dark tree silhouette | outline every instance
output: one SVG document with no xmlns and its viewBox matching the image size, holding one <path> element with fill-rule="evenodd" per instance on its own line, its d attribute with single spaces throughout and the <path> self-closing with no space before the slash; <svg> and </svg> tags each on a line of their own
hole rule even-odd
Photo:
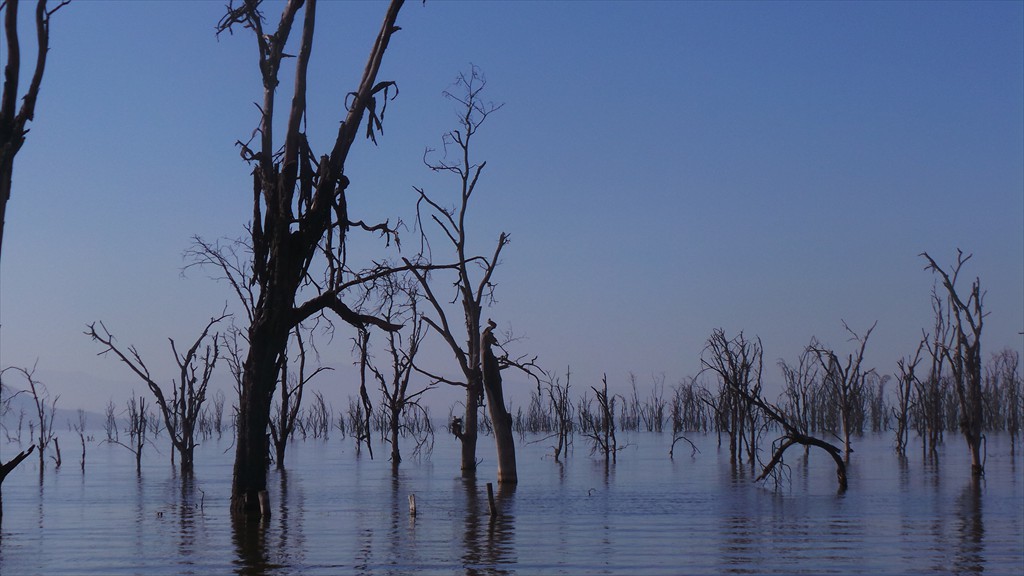
<svg viewBox="0 0 1024 576">
<path fill-rule="evenodd" d="M 838 404 L 841 424 L 843 429 L 844 451 L 847 459 L 852 451 L 851 444 L 851 433 L 855 431 L 860 434 L 863 430 L 863 403 L 867 377 L 874 370 L 865 370 L 862 365 L 867 342 L 877 323 L 873 324 L 862 337 L 852 330 L 844 321 L 843 326 L 851 336 L 851 340 L 857 342 L 859 346 L 856 352 L 848 355 L 844 364 L 833 350 L 822 347 L 812 348 L 818 358 L 824 373 L 823 377 L 824 385 L 830 389 L 832 396 Z"/>
<path fill-rule="evenodd" d="M 223 315 L 210 319 L 200 335 L 184 354 L 179 353 L 173 339 L 169 339 L 172 353 L 179 368 L 178 379 L 172 382 L 169 399 L 162 386 L 155 381 L 135 346 L 129 346 L 127 354 L 116 346 L 114 337 L 101 322 L 99 332 L 95 323 L 89 325 L 86 334 L 105 347 L 99 355 L 112 353 L 132 370 L 147 386 L 153 394 L 164 420 L 171 443 L 180 456 L 180 467 L 183 477 L 191 475 L 194 469 L 194 451 L 196 444 L 197 423 L 201 415 L 209 381 L 220 355 L 218 334 L 209 334 L 211 328 L 228 316 Z M 137 457 L 141 452 L 142 444 L 137 445 Z M 140 417 L 145 420 L 144 410 Z"/>
<path fill-rule="evenodd" d="M 730 436 L 730 456 L 732 464 L 737 467 L 741 463 L 743 448 L 745 444 L 748 462 L 752 467 L 755 462 L 762 428 L 759 415 L 747 397 L 759 397 L 761 393 L 763 360 L 763 349 L 759 338 L 755 341 L 747 340 L 742 332 L 734 338 L 728 339 L 722 329 L 716 329 L 709 338 L 701 356 L 702 371 L 709 370 L 718 377 L 721 387 L 717 404 L 709 402 L 718 413 L 719 422 L 727 428 Z"/>
<path fill-rule="evenodd" d="M 433 311 L 423 317 L 427 325 L 447 343 L 459 365 L 463 381 L 456 381 L 429 374 L 436 381 L 466 388 L 465 415 L 452 430 L 461 442 L 461 468 L 463 477 L 475 477 L 479 410 L 486 394 L 491 407 L 499 464 L 498 483 L 515 483 L 517 479 L 511 422 L 503 403 L 499 378 L 491 378 L 489 387 L 485 382 L 485 335 L 481 316 L 483 308 L 493 295 L 492 278 L 502 250 L 509 242 L 508 234 L 500 233 L 494 252 L 489 258 L 471 255 L 466 223 L 471 200 L 486 162 L 475 163 L 471 154 L 473 138 L 491 113 L 502 106 L 483 101 L 481 95 L 487 83 L 475 66 L 469 73 L 460 73 L 452 89 L 443 94 L 457 104 L 458 128 L 450 131 L 443 137 L 445 156 L 438 160 L 425 162 L 432 171 L 454 174 L 459 182 L 455 206 L 451 209 L 418 187 L 417 218 L 425 250 L 429 244 L 424 219 L 428 218 L 439 228 L 458 262 L 454 285 L 458 295 L 453 299 L 461 305 L 465 335 L 449 319 L 445 304 L 448 299 L 437 296 L 436 280 L 423 271 L 413 270 Z M 454 161 L 448 158 L 449 150 L 453 150 Z"/>
<path fill-rule="evenodd" d="M 930 352 L 934 355 L 941 354 L 949 364 L 957 400 L 960 407 L 960 429 L 966 440 L 970 451 L 972 466 L 972 476 L 979 479 L 984 473 L 984 461 L 982 451 L 982 443 L 984 435 L 982 375 L 981 337 L 985 314 L 983 310 L 983 296 L 979 278 L 974 279 L 965 298 L 956 285 L 963 267 L 973 255 L 965 255 L 958 248 L 956 262 L 948 272 L 942 268 L 926 253 L 920 254 L 929 262 L 925 269 L 934 272 L 939 278 L 946 295 L 944 310 L 940 307 L 935 313 L 952 317 L 950 337 Z"/>
<path fill-rule="evenodd" d="M 18 0 L 4 0 L 0 5 L 0 10 L 3 14 L 3 30 L 7 57 L 5 62 L 2 95 L 0 99 L 0 252 L 1 254 L 7 203 L 11 196 L 13 171 L 15 157 L 23 145 L 28 132 L 27 123 L 34 119 L 35 109 L 49 51 L 50 19 L 55 12 L 71 1 L 65 0 L 48 9 L 47 0 L 38 0 L 35 12 L 37 50 L 35 66 L 28 88 L 21 98 L 21 107 L 16 110 L 19 92 L 19 84 L 21 69 L 20 41 L 18 31 Z"/>
<path fill-rule="evenodd" d="M 249 143 L 239 143 L 243 159 L 253 167 L 253 192 L 251 234 L 253 286 L 258 288 L 247 332 L 248 351 L 242 364 L 236 447 L 232 485 L 231 507 L 233 512 L 260 512 L 259 494 L 266 489 L 268 458 L 268 428 L 273 397 L 290 333 L 304 320 L 329 310 L 360 330 L 371 324 L 390 331 L 400 327 L 351 309 L 343 300 L 345 291 L 393 270 L 383 267 L 357 273 L 348 267 L 345 251 L 347 233 L 354 227 L 383 234 L 390 239 L 395 232 L 385 223 L 372 226 L 349 218 L 346 195 L 350 180 L 345 174 L 345 162 L 365 116 L 367 137 L 374 140 L 382 125 L 386 103 L 395 91 L 394 81 L 377 82 L 377 75 L 392 36 L 399 28 L 395 25 L 403 0 L 391 0 L 357 89 L 345 97 L 347 110 L 331 150 L 327 154 L 315 155 L 305 134 L 306 116 L 307 67 L 312 53 L 317 1 L 290 0 L 285 3 L 276 29 L 265 30 L 260 0 L 231 1 L 218 27 L 218 33 L 231 32 L 240 27 L 251 31 L 255 40 L 263 86 L 260 123 Z M 283 59 L 294 61 L 294 83 L 286 120 L 279 120 L 275 110 Z M 298 13 L 302 10 L 301 37 L 292 55 L 285 52 Z M 324 263 L 323 277 L 314 281 L 313 262 Z M 302 287 L 314 293 L 302 302 L 296 300 Z M 275 138 L 275 128 L 284 128 L 283 140 Z"/>
<path fill-rule="evenodd" d="M 424 335 L 423 318 L 417 310 L 422 298 L 416 278 L 410 275 L 385 277 L 377 288 L 380 293 L 379 315 L 389 322 L 400 323 L 406 326 L 405 330 L 387 333 L 387 340 L 384 353 L 386 360 L 380 363 L 375 362 L 368 354 L 364 356 L 366 369 L 371 372 L 378 384 L 382 395 L 381 411 L 387 433 L 386 440 L 391 444 L 391 459 L 393 470 L 397 471 L 402 458 L 398 439 L 404 434 L 415 435 L 417 448 L 423 447 L 432 434 L 426 409 L 419 402 L 420 397 L 434 386 L 432 382 L 421 388 L 410 390 L 410 384 L 415 371 L 414 362 Z M 403 415 L 408 416 L 415 411 L 423 416 L 427 426 L 422 429 L 414 429 L 406 424 Z"/>
</svg>

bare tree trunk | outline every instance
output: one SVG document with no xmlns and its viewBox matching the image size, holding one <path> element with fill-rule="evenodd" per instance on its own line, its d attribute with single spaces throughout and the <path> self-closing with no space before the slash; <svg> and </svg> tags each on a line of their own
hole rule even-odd
<svg viewBox="0 0 1024 576">
<path fill-rule="evenodd" d="M 939 276 L 947 294 L 945 313 L 952 315 L 953 337 L 941 347 L 941 353 L 949 363 L 953 377 L 954 389 L 960 406 L 960 429 L 968 445 L 971 457 L 972 474 L 976 479 L 984 475 L 983 434 L 983 407 L 981 343 L 981 336 L 985 314 L 983 310 L 983 293 L 980 287 L 980 279 L 976 278 L 971 285 L 966 300 L 957 292 L 956 282 L 963 266 L 971 257 L 958 250 L 957 261 L 947 274 L 926 252 L 921 255 L 928 260 L 927 270 L 931 270 Z"/>
<path fill-rule="evenodd" d="M 276 30 L 266 34 L 259 2 L 230 3 L 217 31 L 231 31 L 236 25 L 254 32 L 263 84 L 263 99 L 257 144 L 240 143 L 243 158 L 253 166 L 252 243 L 252 285 L 258 286 L 258 295 L 249 312 L 249 351 L 243 364 L 231 502 L 232 512 L 256 512 L 259 508 L 258 494 L 266 488 L 268 457 L 268 427 L 278 371 L 290 331 L 307 318 L 331 309 L 344 321 L 363 330 L 370 323 L 391 331 L 400 328 L 351 310 L 340 299 L 345 290 L 395 271 L 391 268 L 377 267 L 370 273 L 348 281 L 345 275 L 351 271 L 345 260 L 345 240 L 349 228 L 355 226 L 393 236 L 386 223 L 375 227 L 350 220 L 347 212 L 345 162 L 364 118 L 368 114 L 367 136 L 373 139 L 380 128 L 384 108 L 375 106 L 378 93 L 386 100 L 393 83 L 375 80 L 392 34 L 399 29 L 395 24 L 403 0 L 391 1 L 357 89 L 343 98 L 348 108 L 330 153 L 317 157 L 312 151 L 304 130 L 308 122 L 306 106 L 307 68 L 312 50 L 316 15 L 316 0 L 293 0 L 285 4 Z M 274 126 L 283 122 L 274 114 L 281 62 L 286 57 L 285 48 L 300 8 L 304 10 L 295 63 L 294 89 L 284 128 L 283 144 L 274 140 Z M 310 268 L 321 256 L 326 262 L 323 281 L 312 282 Z M 296 296 L 305 281 L 317 295 L 297 305 Z"/>
<path fill-rule="evenodd" d="M 26 124 L 34 119 L 35 106 L 40 88 L 49 49 L 49 28 L 51 15 L 67 4 L 69 0 L 60 1 L 53 9 L 47 9 L 47 0 L 38 0 L 35 9 L 36 45 L 36 63 L 28 89 L 20 98 L 22 103 L 16 114 L 15 109 L 19 98 L 18 89 L 21 76 L 20 65 L 20 44 L 18 32 L 18 0 L 4 0 L 0 5 L 4 18 L 3 24 L 7 55 L 4 71 L 2 95 L 0 99 L 0 252 L 1 254 L 7 203 L 11 195 L 14 160 L 24 143 L 27 132 Z"/>
<path fill-rule="evenodd" d="M 492 332 L 495 327 L 494 322 L 489 322 L 481 337 L 483 348 L 483 385 L 485 390 L 495 437 L 498 468 L 497 472 L 499 484 L 517 484 L 517 470 L 514 437 L 512 427 L 512 417 L 504 404 L 501 374 L 497 359 L 491 347 L 498 343 Z"/>
<path fill-rule="evenodd" d="M 478 437 L 478 418 L 480 402 L 480 397 L 482 393 L 482 383 L 479 379 L 470 378 L 467 386 L 466 405 L 463 430 L 460 438 L 461 444 L 461 474 L 463 478 L 475 478 L 477 465 L 476 456 L 476 449 Z"/>
<path fill-rule="evenodd" d="M 244 364 L 243 383 L 236 426 L 237 445 L 233 469 L 232 502 L 231 508 L 233 512 L 260 513 L 260 508 L 258 496 L 260 491 L 266 490 L 269 438 L 268 431 L 272 398 L 277 379 L 277 355 L 275 351 L 283 350 L 284 344 L 276 342 L 269 336 L 259 332 L 251 337 L 248 356 Z M 288 331 L 283 336 L 277 335 L 282 340 L 286 340 Z"/>
<path fill-rule="evenodd" d="M 173 447 L 171 458 L 172 466 L 174 462 L 174 452 L 178 452 L 182 477 L 193 474 L 196 424 L 201 415 L 209 382 L 220 355 L 218 334 L 208 335 L 211 328 L 228 316 L 223 315 L 211 318 L 199 336 L 184 354 L 179 354 L 174 339 L 169 339 L 172 352 L 179 369 L 178 378 L 173 381 L 169 399 L 160 385 L 154 380 L 135 346 L 128 346 L 127 354 L 114 344 L 115 339 L 104 324 L 100 322 L 101 333 L 97 330 L 96 323 L 90 324 L 85 334 L 106 347 L 100 354 L 112 353 L 145 382 L 155 398 Z M 211 343 L 206 345 L 204 353 L 199 352 L 209 335 Z M 108 426 L 108 441 L 114 423 L 110 422 Z M 108 407 L 108 421 L 112 414 Z"/>
</svg>

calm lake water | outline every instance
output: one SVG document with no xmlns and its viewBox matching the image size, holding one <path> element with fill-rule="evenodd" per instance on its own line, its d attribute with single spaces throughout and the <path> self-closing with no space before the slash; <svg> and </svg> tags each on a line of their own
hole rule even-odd
<svg viewBox="0 0 1024 576">
<path fill-rule="evenodd" d="M 3 576 L 98 574 L 307 574 L 311 575 L 490 574 L 824 574 L 1024 574 L 1024 460 L 1011 455 L 1008 437 L 989 438 L 986 479 L 977 488 L 971 483 L 967 450 L 960 438 L 950 435 L 936 462 L 924 462 L 917 444 L 903 463 L 892 452 L 890 435 L 856 440 L 847 493 L 837 496 L 833 464 L 825 453 L 789 450 L 790 481 L 778 490 L 732 472 L 715 436 L 690 436 L 702 452 L 692 457 L 688 446 L 678 445 L 674 462 L 668 458 L 671 435 L 639 434 L 626 437 L 616 465 L 608 468 L 590 456 L 585 441 L 577 437 L 575 451 L 563 465 L 550 458 L 550 442 L 528 437 L 519 445 L 519 487 L 497 495 L 501 516 L 489 520 L 485 483 L 495 477 L 492 439 L 481 440 L 479 482 L 470 484 L 459 478 L 456 442 L 439 434 L 432 457 L 419 461 L 409 459 L 394 478 L 382 444 L 376 444 L 377 460 L 357 455 L 350 439 L 295 441 L 288 450 L 288 473 L 271 472 L 272 519 L 264 523 L 234 524 L 227 510 L 233 449 L 230 438 L 209 441 L 198 449 L 196 478 L 184 488 L 170 467 L 166 438 L 145 455 L 142 479 L 136 478 L 132 453 L 112 444 L 88 444 L 86 474 L 81 474 L 72 442 L 65 440 L 63 469 L 55 471 L 50 461 L 41 480 L 34 454 L 2 485 L 5 511 L 0 539 L 0 572 Z M 416 494 L 418 515 L 409 516 L 408 495 Z M 3 460 L 12 457 L 17 447 L 4 445 Z"/>
</svg>

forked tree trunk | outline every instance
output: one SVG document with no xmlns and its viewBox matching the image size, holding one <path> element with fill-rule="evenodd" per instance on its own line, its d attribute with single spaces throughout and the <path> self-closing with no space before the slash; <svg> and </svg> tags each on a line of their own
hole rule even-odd
<svg viewBox="0 0 1024 576">
<path fill-rule="evenodd" d="M 317 161 L 305 138 L 306 114 L 307 66 L 312 51 L 316 0 L 287 2 L 276 32 L 265 34 L 258 2 L 231 3 L 217 30 L 229 31 L 236 25 L 252 30 L 257 40 L 264 89 L 258 145 L 255 150 L 243 144 L 243 157 L 253 164 L 252 282 L 258 285 L 258 297 L 250 310 L 249 349 L 242 371 L 231 501 L 233 513 L 259 511 L 259 494 L 266 489 L 269 442 L 268 430 L 272 400 L 290 332 L 306 318 L 330 309 L 344 321 L 361 329 L 370 323 L 391 331 L 400 328 L 351 310 L 339 299 L 346 286 L 359 284 L 343 282 L 345 234 L 353 222 L 348 218 L 345 191 L 349 181 L 344 172 L 346 158 L 368 108 L 370 115 L 367 135 L 375 139 L 373 126 L 381 127 L 375 97 L 381 91 L 385 99 L 392 82 L 377 82 L 376 77 L 392 34 L 400 28 L 394 24 L 404 0 L 392 0 L 356 91 L 344 98 L 348 109 L 331 152 Z M 295 81 L 282 147 L 273 137 L 275 123 L 274 106 L 282 58 L 295 57 Z M 296 306 L 298 289 L 313 273 L 309 266 L 321 255 L 328 261 L 324 284 L 317 284 L 317 295 Z M 296 56 L 284 53 L 299 8 L 304 9 L 301 39 Z M 386 224 L 370 228 L 390 233 Z"/>
</svg>

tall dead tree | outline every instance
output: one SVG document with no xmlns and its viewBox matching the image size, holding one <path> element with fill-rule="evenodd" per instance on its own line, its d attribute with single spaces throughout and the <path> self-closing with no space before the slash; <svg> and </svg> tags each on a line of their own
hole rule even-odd
<svg viewBox="0 0 1024 576">
<path fill-rule="evenodd" d="M 481 335 L 482 355 L 482 382 L 487 400 L 497 451 L 497 468 L 499 484 L 516 484 L 518 480 L 513 430 L 513 418 L 506 406 L 503 397 L 503 387 L 501 374 L 502 362 L 494 352 L 494 348 L 500 348 L 500 344 L 493 332 L 497 325 L 489 319 L 488 324 Z"/>
<path fill-rule="evenodd" d="M 851 340 L 859 344 L 857 351 L 848 355 L 844 364 L 833 350 L 822 347 L 813 348 L 824 371 L 823 382 L 826 387 L 830 388 L 833 398 L 837 401 L 843 433 L 845 457 L 849 458 L 851 451 L 851 434 L 854 430 L 859 433 L 863 432 L 865 382 L 868 374 L 874 370 L 864 370 L 862 365 L 867 342 L 877 323 L 873 324 L 862 337 L 852 330 L 844 321 L 843 326 L 851 336 Z"/>
<path fill-rule="evenodd" d="M 19 0 L 4 0 L 0 5 L 0 10 L 3 14 L 3 34 L 7 56 L 4 65 L 4 76 L 2 94 L 0 98 L 0 252 L 1 254 L 7 202 L 11 197 L 14 160 L 24 143 L 27 132 L 26 124 L 34 119 L 35 109 L 49 51 L 50 21 L 53 14 L 70 1 L 66 0 L 49 9 L 47 0 L 38 0 L 35 8 L 36 54 L 35 65 L 28 88 L 21 98 L 21 107 L 17 107 L 21 74 L 21 49 L 18 28 Z"/>
<path fill-rule="evenodd" d="M 900 358 L 897 362 L 898 373 L 896 377 L 897 383 L 897 405 L 891 409 L 897 424 L 895 444 L 895 449 L 898 455 L 905 456 L 909 435 L 909 420 L 914 398 L 914 391 L 919 381 L 916 371 L 921 361 L 921 353 L 925 345 L 925 341 L 921 341 L 913 357 Z"/>
<path fill-rule="evenodd" d="M 39 457 L 40 475 L 42 477 L 45 464 L 45 452 L 50 443 L 55 440 L 53 425 L 59 395 L 51 398 L 45 385 L 35 377 L 36 365 L 29 369 L 18 367 L 8 367 L 0 371 L 0 377 L 5 372 L 12 370 L 22 375 L 28 387 L 27 391 L 31 396 L 36 409 L 36 415 L 38 419 L 38 428 L 34 429 L 30 421 L 30 430 L 34 430 L 38 434 L 35 439 Z M 11 469 L 18 464 L 14 462 Z"/>
<path fill-rule="evenodd" d="M 920 255 L 928 261 L 925 269 L 934 272 L 939 278 L 946 294 L 945 310 L 939 310 L 937 314 L 947 313 L 952 318 L 950 338 L 937 347 L 933 354 L 941 354 L 949 364 L 956 396 L 959 403 L 960 429 L 966 440 L 971 454 L 972 476 L 978 478 L 984 475 L 984 462 L 982 450 L 983 432 L 983 392 L 981 344 L 983 321 L 986 314 L 983 310 L 983 293 L 980 286 L 980 279 L 976 277 L 972 283 L 965 298 L 959 291 L 956 285 L 963 267 L 973 255 L 966 255 L 958 248 L 956 261 L 948 272 L 942 268 L 925 252 Z"/>
<path fill-rule="evenodd" d="M 922 439 L 922 454 L 937 455 L 938 445 L 942 443 L 945 426 L 945 390 L 946 356 L 942 350 L 952 336 L 952 322 L 949 308 L 945 305 L 945 300 L 938 291 L 933 289 L 931 295 L 931 300 L 934 324 L 932 333 L 923 332 L 922 343 L 929 355 L 928 371 L 924 379 L 918 378 L 916 384 L 916 406 L 918 429 Z"/>
<path fill-rule="evenodd" d="M 390 331 L 400 328 L 350 308 L 343 300 L 346 290 L 392 271 L 378 267 L 358 274 L 348 266 L 345 249 L 347 234 L 354 227 L 394 236 L 386 223 L 371 226 L 349 218 L 346 195 L 350 180 L 345 174 L 345 162 L 366 116 L 365 134 L 374 141 L 381 128 L 387 101 L 395 91 L 394 81 L 377 82 L 378 72 L 396 26 L 403 0 L 391 0 L 356 91 L 337 97 L 348 106 L 330 152 L 317 156 L 304 132 L 308 122 L 306 106 L 307 68 L 312 54 L 317 0 L 287 0 L 276 28 L 266 29 L 260 0 L 232 0 L 218 26 L 218 34 L 241 28 L 250 30 L 255 40 L 263 86 L 259 125 L 249 143 L 239 142 L 243 159 L 254 168 L 251 236 L 253 285 L 258 289 L 247 333 L 248 351 L 243 362 L 231 502 L 232 512 L 260 512 L 259 493 L 266 489 L 268 458 L 268 428 L 273 396 L 289 335 L 303 320 L 330 310 L 347 323 L 362 329 L 371 324 Z M 294 64 L 294 82 L 286 120 L 281 121 L 275 113 L 282 63 L 286 58 Z M 302 14 L 300 41 L 286 54 L 286 49 L 300 10 Z M 325 264 L 322 277 L 311 269 L 315 262 Z M 302 288 L 313 294 L 303 301 L 296 301 Z M 275 128 L 284 128 L 283 137 L 275 138 Z"/>
<path fill-rule="evenodd" d="M 101 322 L 99 326 L 102 332 L 98 331 L 95 323 L 89 325 L 86 334 L 105 347 L 98 355 L 112 353 L 125 364 L 145 383 L 154 396 L 165 423 L 173 448 L 178 452 L 180 459 L 180 469 L 184 478 L 193 474 L 197 425 L 205 401 L 208 384 L 220 355 L 218 334 L 210 334 L 210 329 L 228 316 L 222 315 L 210 319 L 200 335 L 185 353 L 179 353 L 173 339 L 169 339 L 171 350 L 179 369 L 178 379 L 172 380 L 169 399 L 162 386 L 155 381 L 135 346 L 129 346 L 126 353 L 116 346 L 114 337 Z M 141 453 L 141 444 L 137 448 Z"/>
<path fill-rule="evenodd" d="M 438 227 L 453 251 L 457 264 L 454 284 L 457 294 L 452 300 L 460 303 L 465 329 L 465 335 L 455 328 L 445 304 L 449 299 L 439 296 L 435 288 L 437 279 L 422 271 L 413 270 L 433 311 L 423 319 L 447 344 L 459 365 L 463 380 L 457 381 L 431 375 L 437 381 L 466 388 L 465 413 L 460 424 L 452 428 L 461 443 L 461 469 L 463 477 L 475 477 L 479 411 L 487 388 L 484 383 L 484 335 L 481 315 L 483 308 L 493 297 L 492 276 L 498 264 L 501 251 L 509 242 L 508 234 L 500 233 L 493 253 L 489 258 L 472 255 L 466 221 L 471 200 L 486 162 L 475 163 L 471 154 L 473 138 L 489 116 L 502 107 L 482 100 L 481 95 L 487 82 L 475 66 L 469 73 L 460 73 L 451 89 L 444 92 L 444 96 L 457 104 L 458 126 L 443 136 L 444 155 L 437 161 L 428 160 L 430 149 L 423 160 L 432 171 L 456 175 L 459 187 L 455 206 L 451 208 L 428 195 L 423 188 L 415 188 L 418 194 L 417 215 L 424 252 L 429 251 L 429 242 L 424 220 L 428 218 Z M 499 473 L 499 482 L 515 483 L 517 477 L 514 468 L 514 444 L 510 438 L 496 436 L 498 460 L 513 466 Z"/>
<path fill-rule="evenodd" d="M 379 385 L 383 401 L 381 407 L 387 434 L 386 438 L 391 446 L 391 459 L 393 470 L 397 470 L 402 460 L 399 439 L 405 433 L 416 435 L 417 446 L 421 446 L 432 433 L 430 429 L 415 430 L 405 424 L 403 415 L 416 411 L 425 417 L 426 409 L 418 403 L 420 397 L 434 386 L 430 384 L 417 390 L 410 390 L 410 384 L 415 371 L 414 362 L 424 334 L 423 319 L 418 309 L 421 297 L 416 279 L 410 276 L 392 276 L 382 280 L 378 289 L 380 293 L 379 315 L 387 321 L 406 325 L 406 330 L 388 333 L 385 352 L 387 369 L 382 368 L 367 355 L 362 356 L 366 359 L 365 366 L 373 375 Z"/>
<path fill-rule="evenodd" d="M 0 521 L 3 521 L 3 482 L 11 472 L 31 454 L 37 448 L 34 443 L 28 450 L 24 450 L 5 462 L 0 461 Z M 0 408 L 2 408 L 0 415 L 6 414 L 10 407 L 10 401 L 16 396 L 26 391 L 19 389 L 17 393 L 12 394 L 8 394 L 6 398 L 0 398 Z M 9 393 L 11 388 L 3 383 L 3 373 L 11 369 L 26 372 L 21 368 L 4 368 L 0 373 L 0 395 L 2 395 L 5 389 Z M 18 437 L 23 436 L 20 432 L 20 421 L 18 424 Z"/>
<path fill-rule="evenodd" d="M 701 357 L 702 370 L 710 370 L 716 374 L 722 386 L 718 407 L 720 419 L 727 424 L 730 436 L 730 456 L 733 464 L 738 466 L 745 444 L 748 462 L 752 467 L 756 460 L 762 426 L 759 413 L 755 410 L 748 398 L 760 396 L 762 383 L 763 351 L 760 340 L 752 341 L 746 339 L 742 332 L 732 339 L 727 338 L 722 329 L 716 329 L 708 340 Z"/>
</svg>

